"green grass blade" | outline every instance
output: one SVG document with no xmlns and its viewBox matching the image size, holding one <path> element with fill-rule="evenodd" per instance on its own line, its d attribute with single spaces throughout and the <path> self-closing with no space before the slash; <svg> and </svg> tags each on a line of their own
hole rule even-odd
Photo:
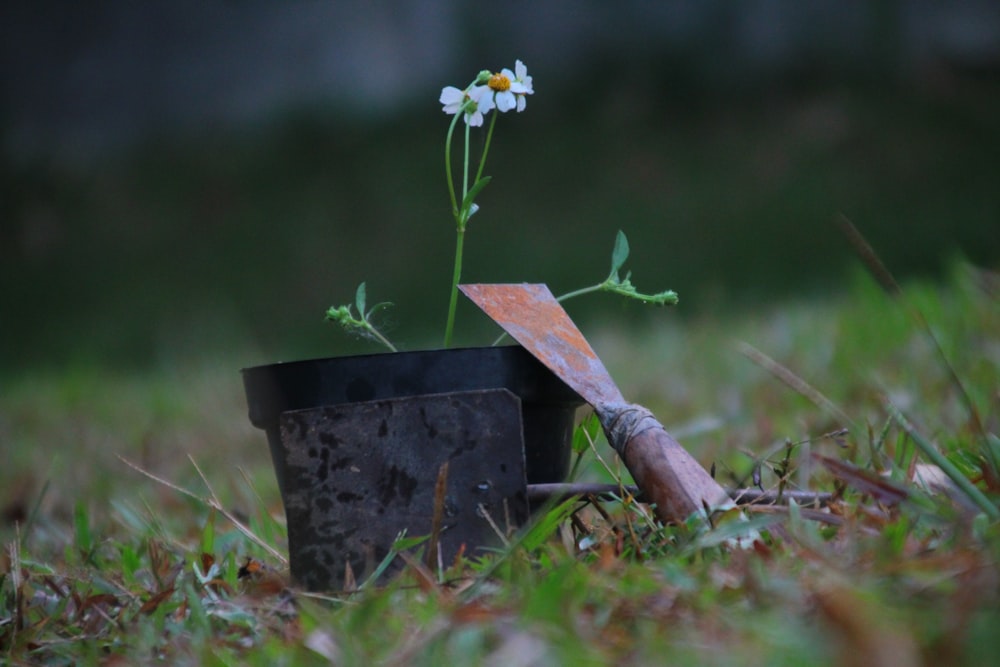
<svg viewBox="0 0 1000 667">
<path fill-rule="evenodd" d="M 892 417 L 907 434 L 921 451 L 931 462 L 939 467 L 968 497 L 975 504 L 988 516 L 993 520 L 1000 519 L 1000 509 L 993 503 L 949 460 L 929 441 L 923 437 L 898 409 L 892 403 L 887 401 L 886 407 Z"/>
<path fill-rule="evenodd" d="M 74 530 L 75 542 L 78 552 L 84 560 L 88 560 L 93 548 L 93 537 L 90 529 L 89 514 L 86 505 L 81 501 L 76 501 L 74 508 Z"/>
</svg>

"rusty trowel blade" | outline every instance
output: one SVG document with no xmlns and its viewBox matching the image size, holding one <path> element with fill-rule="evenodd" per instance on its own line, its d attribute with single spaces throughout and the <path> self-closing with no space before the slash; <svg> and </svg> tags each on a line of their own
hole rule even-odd
<svg viewBox="0 0 1000 667">
<path fill-rule="evenodd" d="M 706 508 L 728 508 L 734 505 L 725 492 L 687 451 L 672 438 L 648 410 L 637 405 L 627 404 L 605 368 L 575 325 L 544 284 L 479 284 L 460 286 L 461 290 L 517 341 L 594 407 L 610 444 L 622 458 L 643 494 L 656 505 L 656 514 L 665 523 L 682 522 L 695 513 L 703 514 Z"/>
<path fill-rule="evenodd" d="M 461 291 L 512 337 L 589 403 L 596 407 L 603 404 L 624 402 L 624 398 L 601 361 L 545 284 L 467 284 L 458 286 Z"/>
</svg>

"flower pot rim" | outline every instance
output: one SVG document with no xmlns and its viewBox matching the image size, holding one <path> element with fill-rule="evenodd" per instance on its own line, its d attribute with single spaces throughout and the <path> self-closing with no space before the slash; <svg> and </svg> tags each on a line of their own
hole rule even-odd
<svg viewBox="0 0 1000 667">
<path fill-rule="evenodd" d="M 274 453 L 279 445 L 279 420 L 282 413 L 293 410 L 432 394 L 506 388 L 522 401 L 529 482 L 562 481 L 568 468 L 569 444 L 576 409 L 586 403 L 581 397 L 520 345 L 509 345 L 351 355 L 267 364 L 243 369 L 241 373 L 248 405 L 248 416 L 253 425 L 266 431 Z M 275 463 L 281 480 L 280 464 Z"/>
<path fill-rule="evenodd" d="M 413 350 L 385 351 L 362 353 L 354 353 L 324 357 L 313 357 L 302 359 L 285 360 L 248 366 L 240 369 L 241 374 L 278 366 L 306 365 L 327 362 L 344 359 L 359 360 L 366 358 L 383 359 L 391 357 L 396 358 L 403 356 L 417 356 L 437 354 L 482 352 L 496 350 L 498 354 L 503 354 L 516 349 L 530 355 L 528 351 L 518 344 L 496 345 L 470 346 L 444 348 L 430 348 Z"/>
</svg>

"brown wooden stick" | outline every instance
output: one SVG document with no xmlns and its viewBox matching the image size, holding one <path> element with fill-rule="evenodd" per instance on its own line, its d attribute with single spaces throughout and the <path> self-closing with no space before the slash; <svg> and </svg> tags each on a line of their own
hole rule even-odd
<svg viewBox="0 0 1000 667">
<path fill-rule="evenodd" d="M 689 453 L 685 450 L 662 428 L 646 430 L 632 437 L 626 444 L 622 458 L 636 483 L 650 503 L 654 503 L 656 516 L 664 523 L 681 523 L 693 514 L 711 513 L 718 509 L 727 509 L 733 506 L 733 502 L 722 488 Z"/>
<path fill-rule="evenodd" d="M 727 510 L 736 506 L 726 492 L 690 454 L 665 430 L 648 409 L 638 405 L 625 403 L 611 403 L 594 406 L 608 441 L 621 457 L 647 502 L 654 504 L 657 518 L 665 524 L 682 523 L 695 514 L 707 515 L 719 510 Z"/>
<path fill-rule="evenodd" d="M 620 486 L 615 484 L 601 483 L 550 483 L 546 484 L 528 484 L 527 489 L 528 503 L 537 504 L 544 503 L 552 498 L 561 499 L 573 496 L 592 496 L 601 500 L 613 500 L 621 497 L 622 490 L 641 502 L 646 502 L 644 497 L 637 486 L 631 485 Z M 726 488 L 726 494 L 740 506 L 752 504 L 765 506 L 780 505 L 792 500 L 801 505 L 823 507 L 833 498 L 833 493 L 792 490 L 786 490 L 779 495 L 777 491 L 764 491 L 754 488 Z"/>
</svg>

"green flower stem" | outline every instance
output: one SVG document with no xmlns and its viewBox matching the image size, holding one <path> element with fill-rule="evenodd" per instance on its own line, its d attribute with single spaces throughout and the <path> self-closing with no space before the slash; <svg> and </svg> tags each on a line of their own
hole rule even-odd
<svg viewBox="0 0 1000 667">
<path fill-rule="evenodd" d="M 451 346 L 456 315 L 458 296 L 458 286 L 461 281 L 465 232 L 474 202 L 467 201 L 469 193 L 470 139 L 470 126 L 466 122 L 465 129 L 463 159 L 463 179 L 461 205 L 457 200 L 454 187 L 454 181 L 451 168 L 451 141 L 457 119 L 461 114 L 457 114 L 449 129 L 446 144 L 446 169 L 456 226 L 456 249 L 445 334 L 444 339 L 444 348 Z M 482 188 L 482 175 L 490 145 L 497 114 L 493 113 L 484 147 L 472 186 Z"/>
<path fill-rule="evenodd" d="M 482 178 L 482 174 L 486 160 L 487 155 L 489 151 L 492 137 L 497 117 L 500 113 L 496 112 L 491 115 L 490 125 L 488 130 L 482 155 L 476 175 L 475 182 L 477 182 Z"/>
<path fill-rule="evenodd" d="M 454 180 L 451 164 L 452 140 L 455 128 L 459 118 L 463 116 L 461 112 L 455 114 L 447 133 L 445 147 L 445 159 L 446 175 L 453 214 L 456 223 L 457 237 L 456 253 L 452 284 L 444 343 L 444 347 L 450 347 L 457 303 L 457 287 L 461 274 L 461 263 L 464 234 L 463 213 L 460 209 L 455 191 Z M 463 192 L 463 202 L 465 197 L 465 192 Z M 468 124 L 465 128 L 468 132 Z"/>
<path fill-rule="evenodd" d="M 461 278 L 462 262 L 465 230 L 463 224 L 457 230 L 455 258 L 453 271 L 452 286 L 450 297 L 444 342 L 444 348 L 450 347 L 454 325 L 457 304 L 458 292 L 458 288 Z"/>
<path fill-rule="evenodd" d="M 459 118 L 463 114 L 455 114 L 450 126 L 446 137 L 445 150 L 445 160 L 447 183 L 452 206 L 453 214 L 457 220 L 458 212 L 458 205 L 455 192 L 454 183 L 451 166 L 451 146 L 452 138 L 455 126 Z"/>
<path fill-rule="evenodd" d="M 465 125 L 464 148 L 463 183 L 462 196 L 463 208 L 465 208 L 465 200 L 468 193 L 469 163 L 470 141 L 470 126 L 467 122 Z M 464 226 L 467 221 L 467 213 L 463 210 L 461 216 L 460 227 L 464 230 Z"/>
<path fill-rule="evenodd" d="M 465 128 L 463 165 L 462 205 L 458 204 L 453 195 L 453 208 L 456 225 L 456 247 L 445 334 L 444 339 L 444 348 L 451 347 L 458 299 L 458 286 L 461 280 L 465 232 L 471 208 L 466 201 L 468 191 L 470 135 L 470 125 L 466 123 Z M 453 182 L 450 165 L 450 141 L 455 125 L 454 119 L 449 131 L 447 144 L 449 148 L 446 158 L 446 169 L 448 174 L 450 191 L 454 192 Z M 456 114 L 456 118 L 462 114 Z"/>
</svg>

